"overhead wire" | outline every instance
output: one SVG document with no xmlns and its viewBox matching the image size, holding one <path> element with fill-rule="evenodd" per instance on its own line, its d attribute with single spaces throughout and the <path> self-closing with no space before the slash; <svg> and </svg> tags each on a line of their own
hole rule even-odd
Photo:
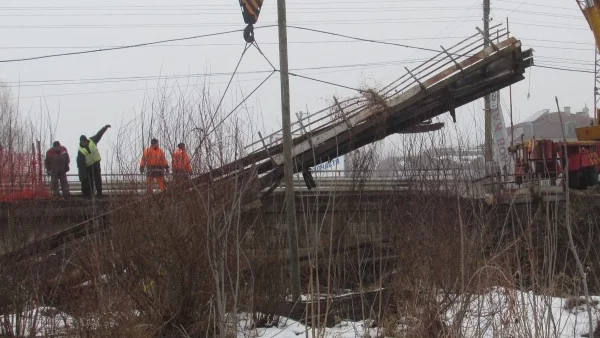
<svg viewBox="0 0 600 338">
<path fill-rule="evenodd" d="M 77 92 L 73 93 L 67 93 L 43 95 L 25 96 L 20 97 L 20 99 L 29 99 L 44 98 L 57 97 L 72 96 L 87 95 L 106 94 L 127 92 L 144 91 L 165 88 L 173 88 L 176 86 L 162 86 L 160 87 L 147 87 L 141 88 L 125 89 L 102 91 Z M 532 67 L 551 69 L 568 72 L 592 74 L 595 72 L 592 70 L 575 69 L 564 67 L 555 67 L 555 66 L 537 63 Z M 250 82 L 262 79 L 260 78 L 249 78 L 251 79 L 239 80 L 241 82 Z M 210 83 L 213 85 L 226 84 L 227 82 Z M 338 70 L 326 72 L 325 73 L 333 73 L 343 71 L 343 70 Z M 272 71 L 265 71 L 256 73 L 269 73 Z M 325 74 L 322 71 L 317 74 Z M 421 62 L 425 60 L 414 61 L 417 62 Z M 387 66 L 396 66 L 391 64 Z M 18 88 L 18 85 L 13 86 Z M 161 79 L 158 76 L 157 79 Z M 351 88 L 354 90 L 357 88 Z"/>
<path fill-rule="evenodd" d="M 541 5 L 535 4 L 530 4 L 522 1 L 508 0 L 497 0 L 497 1 L 506 3 L 521 4 L 527 6 L 535 6 L 537 7 Z M 545 8 L 550 8 L 566 10 L 574 10 L 578 11 L 580 10 L 572 7 L 569 7 L 557 6 L 545 4 L 541 6 Z"/>
<path fill-rule="evenodd" d="M 403 44 L 391 43 L 383 41 L 353 37 L 345 35 L 301 27 L 299 28 L 327 34 L 332 34 L 345 37 L 346 38 L 356 39 L 361 42 L 369 42 L 382 43 L 397 46 L 410 48 L 415 46 L 411 46 Z M 149 77 L 127 77 L 125 78 L 112 78 L 90 79 L 91 83 L 98 82 L 116 82 L 132 80 L 147 80 Z M 336 66 L 312 67 L 305 68 L 300 70 L 320 69 L 344 67 L 356 67 L 378 65 L 383 63 L 371 63 L 373 64 L 363 64 Z M 196 74 L 180 76 L 175 76 L 176 78 L 198 76 L 215 76 L 229 74 L 231 73 L 217 73 L 215 74 Z M 257 49 L 269 63 L 274 70 L 275 68 L 268 58 L 264 54 L 260 48 L 256 44 Z M 416 47 L 420 50 L 426 50 L 434 52 L 440 52 L 439 50 L 435 49 L 422 48 Z M 32 82 L 38 82 L 36 81 L 25 81 L 21 82 L 17 82 L 21 86 L 30 86 L 25 83 Z M 560 64 L 564 62 L 552 61 L 552 58 L 548 58 L 546 62 L 557 64 Z M 239 72 L 246 74 L 265 72 L 268 71 L 252 71 L 250 72 Z M 567 70 L 572 68 L 560 67 L 555 67 L 563 70 Z M 583 72 L 587 72 L 586 70 L 574 69 L 573 71 Z M 319 80 L 304 75 L 300 75 L 308 79 Z M 584 65 L 586 61 L 580 60 L 579 64 Z M 54 80 L 57 81 L 62 81 L 69 82 L 75 80 Z M 347 86 L 343 87 L 356 90 L 358 89 Z M 79 84 L 86 84 L 87 82 L 80 81 Z M 556 58 L 557 59 L 573 60 L 574 59 Z M 57 85 L 70 84 L 68 83 L 60 83 Z M 400 61 L 391 61 L 388 63 L 398 62 L 402 62 Z M 403 62 L 410 62 L 410 60 L 403 60 Z M 339 84 L 331 83 L 333 85 L 340 86 Z M 163 77 L 153 77 L 156 78 L 165 78 Z M 50 82 L 48 81 L 39 81 L 42 82 Z"/>
<path fill-rule="evenodd" d="M 129 48 L 152 46 L 172 42 L 198 38 L 203 37 L 214 36 L 236 32 L 240 32 L 242 30 L 232 30 L 230 31 L 210 34 L 181 38 L 171 39 L 124 46 L 118 46 L 77 52 L 61 53 L 27 58 L 4 60 L 0 60 L 0 63 L 23 61 L 33 60 L 45 58 L 71 55 L 84 54 Z M 337 36 L 355 40 L 361 42 L 367 42 L 391 45 L 425 51 L 436 52 L 441 52 L 436 49 L 407 45 L 405 44 L 394 43 L 387 41 L 369 39 L 354 37 L 343 34 L 328 32 L 321 30 L 304 27 L 294 26 L 290 26 L 291 28 L 295 28 L 303 30 L 309 30 L 315 32 Z M 554 67 L 561 70 L 568 70 L 580 72 L 588 72 L 584 70 L 561 67 Z M 333 83 L 329 83 L 329 84 L 354 90 L 358 90 L 352 87 L 344 86 Z M 296 74 L 294 75 L 297 76 L 322 82 L 320 80 L 302 75 Z M 256 44 L 256 46 L 258 51 L 264 56 L 264 54 Z M 275 68 L 271 62 L 265 57 L 272 67 L 274 70 Z M 262 28 L 275 26 L 273 25 L 261 26 Z"/>
<path fill-rule="evenodd" d="M 391 42 L 372 39 L 357 37 L 344 34 L 331 32 L 319 29 L 305 27 L 292 25 L 288 25 L 288 28 L 292 28 L 300 30 L 308 31 L 322 34 L 334 36 L 341 37 L 349 39 L 378 44 L 395 46 L 400 47 L 419 50 L 423 51 L 434 52 L 438 53 L 441 51 L 436 49 L 416 46 Z"/>
<path fill-rule="evenodd" d="M 0 50 L 23 49 L 88 49 L 107 48 L 118 47 L 111 45 L 81 46 L 62 46 L 0 46 Z M 164 44 L 144 46 L 139 46 L 143 48 L 150 48 L 193 47 L 234 46 L 240 46 L 236 43 L 204 43 L 200 44 Z M 292 45 L 297 44 L 337 44 L 358 43 L 362 43 L 365 41 L 351 40 L 306 40 L 302 41 L 288 41 L 288 44 Z M 574 41 L 528 38 L 524 36 L 519 36 L 523 41 L 527 42 L 531 41 L 556 43 L 563 44 L 588 45 L 595 48 L 595 43 L 580 41 Z M 378 39 L 381 41 L 391 42 L 396 41 L 406 41 L 429 40 L 438 40 L 441 38 L 435 37 L 394 38 L 392 39 Z M 462 39 L 467 38 L 464 36 L 445 36 L 444 39 Z M 278 42 L 261 42 L 262 45 L 278 45 Z"/>
<path fill-rule="evenodd" d="M 58 25 L 38 24 L 33 25 L 11 24 L 0 25 L 0 29 L 127 29 L 150 28 L 195 28 L 218 27 L 234 27 L 240 25 L 236 22 L 204 22 L 182 23 L 145 23 L 123 24 L 62 24 Z M 452 22 L 452 20 L 459 19 L 456 17 L 445 17 L 443 18 L 412 18 L 408 20 L 399 19 L 395 18 L 391 19 L 356 19 L 352 20 L 348 19 L 332 20 L 307 20 L 294 22 L 295 24 L 308 25 L 372 25 L 395 24 L 436 23 Z M 468 21 L 475 22 L 480 20 L 476 18 L 459 18 L 464 21 Z M 276 21 L 262 22 L 268 26 L 276 26 Z"/>
<path fill-rule="evenodd" d="M 237 29 L 228 31 L 198 35 L 186 37 L 176 38 L 154 41 L 139 43 L 135 44 L 88 50 L 85 51 L 69 52 L 28 57 L 11 59 L 0 60 L 0 63 L 5 63 L 29 61 L 51 58 L 96 53 L 135 48 L 152 45 L 181 41 L 210 37 L 242 32 L 244 29 Z M 276 25 L 267 25 L 265 26 L 256 27 L 255 29 L 272 27 Z"/>
<path fill-rule="evenodd" d="M 578 69 L 574 68 L 569 68 L 552 66 L 540 64 L 534 64 L 533 66 L 538 68 L 542 68 L 556 70 L 572 72 L 576 73 L 580 73 L 595 74 L 595 71 L 591 70 Z"/>
<path fill-rule="evenodd" d="M 27 14 L 12 13 L 10 14 L 0 14 L 0 16 L 15 17 L 79 17 L 132 16 L 194 16 L 199 17 L 203 16 L 228 15 L 235 14 L 238 12 L 233 10 L 180 9 L 174 7 L 156 12 L 149 11 L 145 13 L 135 12 L 125 12 L 121 11 L 109 13 L 89 13 L 89 11 L 83 13 L 75 10 L 71 13 L 45 13 L 40 9 L 41 13 Z M 342 8 L 322 7 L 290 7 L 287 12 L 291 14 L 309 14 L 332 13 L 382 13 L 405 12 L 425 12 L 429 13 L 439 11 L 447 12 L 450 11 L 461 11 L 464 9 L 471 9 L 471 7 L 464 6 L 444 7 L 440 6 L 430 7 L 406 7 L 402 6 L 386 7 L 346 7 Z M 518 14 L 524 14 L 540 16 L 547 16 L 577 19 L 578 15 L 529 10 L 520 10 Z M 512 12 L 516 10 L 510 8 L 494 7 L 496 11 L 503 11 Z M 265 9 L 261 13 L 275 12 Z M 136 11 L 133 9 L 124 9 L 127 11 Z"/>
<path fill-rule="evenodd" d="M 367 92 L 364 90 L 344 85 L 339 84 L 329 81 L 319 79 L 291 72 L 287 72 L 290 76 L 297 77 L 317 82 L 334 86 L 360 92 Z"/>
<path fill-rule="evenodd" d="M 115 77 L 79 79 L 70 79 L 17 81 L 0 83 L 0 87 L 29 87 L 49 85 L 77 85 L 86 84 L 109 83 L 129 82 L 155 80 L 174 79 L 181 79 L 199 77 L 229 76 L 233 73 L 221 73 L 198 73 L 183 75 L 169 75 L 147 76 Z M 365 68 L 383 66 L 394 66 L 400 64 L 407 63 L 422 62 L 428 59 L 414 59 L 412 60 L 386 61 L 381 62 L 363 63 L 343 65 L 333 65 L 297 68 L 289 69 L 293 71 L 322 70 L 331 69 Z M 237 75 L 248 75 L 265 73 L 269 73 L 271 70 L 257 70 L 255 71 L 238 71 Z M 277 70 L 274 66 L 272 70 Z"/>
<path fill-rule="evenodd" d="M 150 5 L 116 5 L 94 6 L 85 6 L 81 7 L 69 6 L 0 6 L 0 10 L 31 10 L 35 11 L 44 10 L 58 11 L 65 10 L 79 10 L 83 11 L 104 10 L 144 9 L 145 10 L 163 10 L 176 7 L 179 8 L 213 8 L 230 9 L 231 6 L 224 4 L 204 4 L 186 5 L 178 4 L 158 5 L 154 4 Z M 322 1 L 304 2 L 305 1 L 300 2 L 288 1 L 288 7 L 293 7 L 299 5 L 324 5 Z M 359 4 L 364 5 L 365 1 L 328 1 L 325 5 L 336 5 Z M 398 0 L 387 0 L 383 1 L 379 0 L 371 0 L 368 4 L 370 6 L 375 3 L 387 3 L 398 4 Z M 421 4 L 424 2 L 430 2 L 434 3 L 438 0 L 419 0 L 417 1 L 412 1 Z M 411 2 L 411 1 L 403 0 L 405 4 Z"/>
</svg>

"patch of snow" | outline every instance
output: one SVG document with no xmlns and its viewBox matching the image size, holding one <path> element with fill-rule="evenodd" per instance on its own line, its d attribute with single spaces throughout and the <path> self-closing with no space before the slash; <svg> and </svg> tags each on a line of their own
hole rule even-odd
<svg viewBox="0 0 600 338">
<path fill-rule="evenodd" d="M 313 300 L 324 300 L 328 299 L 332 300 L 351 296 L 364 294 L 366 292 L 374 292 L 383 291 L 383 288 L 377 288 L 375 289 L 362 291 L 353 291 L 349 289 L 341 290 L 338 292 L 330 295 L 324 294 L 300 294 L 300 302 L 307 302 Z M 291 302 L 293 298 L 292 294 L 286 297 L 286 301 Z"/>
<path fill-rule="evenodd" d="M 509 338 L 522 337 L 536 337 L 573 338 L 588 333 L 589 327 L 587 304 L 582 298 L 568 299 L 548 296 L 497 287 L 481 294 L 457 297 L 453 306 L 445 313 L 444 320 L 449 328 L 460 328 L 460 337 L 472 338 L 505 337 Z M 248 337 L 274 338 L 313 337 L 313 330 L 296 321 L 282 317 L 275 327 L 254 329 L 250 317 L 245 314 L 241 316 L 237 331 L 239 338 Z M 315 331 L 315 336 L 340 338 L 353 337 L 381 337 L 384 328 L 371 328 L 371 320 L 354 322 L 342 321 L 333 328 L 322 328 Z M 595 296 L 591 298 L 592 322 L 596 326 L 600 313 L 600 297 Z M 409 330 L 411 320 L 406 320 L 404 324 L 398 326 L 395 331 Z"/>
<path fill-rule="evenodd" d="M 0 335 L 25 337 L 43 337 L 54 336 L 63 333 L 65 329 L 70 328 L 73 324 L 73 319 L 65 313 L 50 307 L 40 307 L 20 313 L 0 316 Z"/>
<path fill-rule="evenodd" d="M 464 296 L 446 314 L 446 322 L 451 326 L 462 318 L 460 325 L 462 337 L 577 337 L 589 331 L 589 324 L 586 304 L 580 304 L 569 310 L 567 299 L 534 294 L 533 292 L 524 292 L 502 288 L 495 288 L 484 294 L 472 296 L 468 301 Z M 600 297 L 592 297 L 592 322 L 595 326 L 599 313 L 597 305 Z"/>
<path fill-rule="evenodd" d="M 278 325 L 270 328 L 253 328 L 251 317 L 247 314 L 241 314 L 237 332 L 237 338 L 290 338 L 307 337 L 311 338 L 316 337 L 348 338 L 363 337 L 377 337 L 381 336 L 380 329 L 368 328 L 370 322 L 360 321 L 356 322 L 348 321 L 342 321 L 333 328 L 327 328 L 313 329 L 293 320 L 281 316 Z"/>
</svg>

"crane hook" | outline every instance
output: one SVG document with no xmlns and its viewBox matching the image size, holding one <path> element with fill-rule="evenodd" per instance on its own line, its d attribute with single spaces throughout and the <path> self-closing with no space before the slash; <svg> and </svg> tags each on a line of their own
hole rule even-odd
<svg viewBox="0 0 600 338">
<path fill-rule="evenodd" d="M 248 43 L 252 43 L 255 41 L 254 36 L 254 30 L 253 23 L 252 25 L 251 23 L 247 25 L 243 32 L 244 40 Z"/>
</svg>

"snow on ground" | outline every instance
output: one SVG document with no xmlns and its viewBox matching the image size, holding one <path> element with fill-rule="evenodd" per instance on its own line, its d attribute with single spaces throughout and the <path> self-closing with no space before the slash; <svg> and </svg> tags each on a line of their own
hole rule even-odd
<svg viewBox="0 0 600 338">
<path fill-rule="evenodd" d="M 466 305 L 462 307 L 464 314 L 461 327 L 462 331 L 461 337 L 475 337 L 479 338 L 496 337 L 576 337 L 588 332 L 589 323 L 586 303 L 578 298 L 567 299 L 533 294 L 532 292 L 524 292 L 501 288 L 495 288 L 487 293 L 471 297 L 470 301 L 461 302 Z M 461 304 L 456 304 L 446 315 L 446 322 L 451 325 L 460 318 Z M 592 297 L 592 321 L 595 328 L 598 317 L 598 304 L 600 297 Z M 575 306 L 567 306 L 576 303 Z M 461 297 L 464 301 L 466 297 Z"/>
<path fill-rule="evenodd" d="M 380 329 L 374 329 L 368 328 L 368 322 L 362 321 L 356 322 L 346 321 L 342 321 L 333 328 L 327 328 L 317 329 L 313 332 L 312 328 L 306 326 L 296 321 L 281 316 L 278 325 L 270 328 L 263 328 L 251 329 L 251 321 L 246 313 L 240 316 L 240 321 L 238 327 L 238 338 L 290 338 L 307 337 L 311 338 L 316 337 L 348 338 L 363 337 L 375 337 L 380 336 Z"/>
<path fill-rule="evenodd" d="M 46 337 L 55 335 L 60 333 L 70 326 L 72 326 L 72 318 L 62 312 L 50 307 L 39 307 L 22 313 L 0 316 L 0 336 L 37 337 Z"/>
<path fill-rule="evenodd" d="M 460 336 L 470 338 L 506 337 L 551 337 L 555 338 L 578 337 L 588 332 L 588 323 L 587 303 L 581 298 L 566 299 L 502 288 L 492 288 L 488 292 L 470 296 L 460 296 L 446 313 L 444 319 L 450 329 L 455 324 L 461 329 Z M 334 338 L 375 337 L 382 337 L 382 328 L 371 328 L 370 320 L 354 322 L 342 319 L 336 327 L 314 330 L 296 321 L 283 317 L 271 328 L 252 328 L 252 320 L 250 314 L 238 314 L 237 319 L 239 324 L 230 326 L 233 330 L 237 326 L 237 338 L 263 338 L 330 337 Z M 40 307 L 23 313 L 0 316 L 0 335 L 13 334 L 42 337 L 61 332 L 73 326 L 73 318 L 53 308 Z M 600 297 L 594 296 L 592 300 L 592 317 L 594 327 L 600 315 Z"/>
<path fill-rule="evenodd" d="M 457 299 L 453 307 L 446 313 L 444 318 L 448 328 L 452 328 L 454 323 L 462 319 L 460 337 L 472 338 L 505 337 L 509 338 L 524 337 L 538 337 L 567 338 L 578 337 L 588 332 L 589 323 L 586 302 L 581 298 L 575 298 L 567 299 L 540 295 L 536 295 L 532 292 L 524 292 L 502 288 L 493 288 L 489 292 L 469 297 L 462 296 Z M 312 338 L 313 334 L 311 329 L 298 322 L 282 317 L 277 326 L 270 328 L 249 329 L 251 322 L 246 315 L 241 315 L 237 338 L 247 337 L 276 338 L 306 337 L 306 333 Z M 369 329 L 363 320 L 359 322 L 343 321 L 334 328 L 325 328 L 315 333 L 315 336 L 340 338 L 353 337 L 382 337 L 382 328 Z M 600 297 L 593 296 L 592 301 L 592 322 L 595 327 L 600 314 L 599 307 Z M 397 333 L 399 328 L 394 328 Z"/>
</svg>

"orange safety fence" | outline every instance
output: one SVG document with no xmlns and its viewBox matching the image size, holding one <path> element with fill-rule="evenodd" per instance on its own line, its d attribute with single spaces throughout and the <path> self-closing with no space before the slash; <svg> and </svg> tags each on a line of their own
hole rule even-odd
<svg viewBox="0 0 600 338">
<path fill-rule="evenodd" d="M 50 198 L 50 193 L 41 176 L 42 171 L 40 166 L 41 158 L 37 159 L 35 153 L 20 153 L 4 151 L 0 148 L 0 202 L 13 202 L 25 200 L 40 199 Z"/>
</svg>

